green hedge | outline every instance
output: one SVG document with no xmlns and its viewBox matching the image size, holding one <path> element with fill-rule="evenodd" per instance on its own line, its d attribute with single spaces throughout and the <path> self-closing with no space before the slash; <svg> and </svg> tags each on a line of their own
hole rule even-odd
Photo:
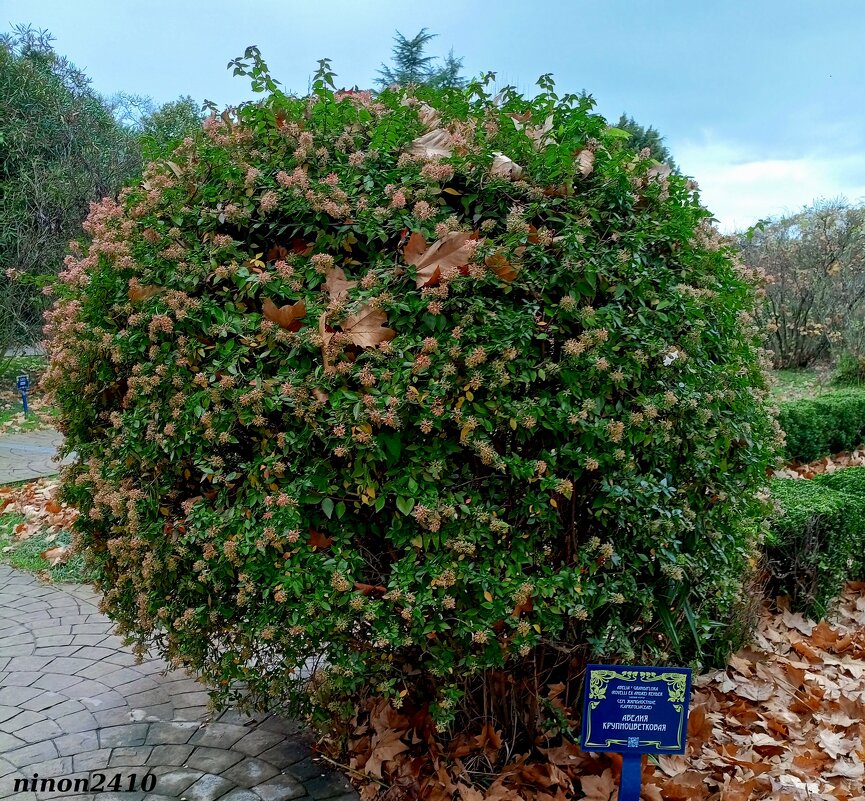
<svg viewBox="0 0 865 801">
<path fill-rule="evenodd" d="M 773 520 L 766 542 L 767 565 L 769 572 L 769 591 L 772 596 L 780 594 L 790 598 L 791 607 L 816 619 L 823 618 L 843 588 L 845 582 L 859 573 L 865 522 L 865 468 L 852 468 L 811 480 L 778 479 L 772 482 L 772 492 L 781 509 Z"/>
<path fill-rule="evenodd" d="M 788 459 L 807 462 L 829 454 L 851 449 L 865 442 L 865 389 L 848 389 L 835 392 L 816 398 L 790 401 L 780 404 L 779 422 L 787 437 L 785 454 Z"/>
</svg>

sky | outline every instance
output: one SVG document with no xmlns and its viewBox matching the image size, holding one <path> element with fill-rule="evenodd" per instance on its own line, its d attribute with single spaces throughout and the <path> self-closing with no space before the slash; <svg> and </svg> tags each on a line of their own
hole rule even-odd
<svg viewBox="0 0 865 801">
<path fill-rule="evenodd" d="M 185 94 L 226 105 L 250 98 L 245 78 L 232 78 L 225 65 L 251 44 L 258 45 L 274 76 L 290 89 L 304 93 L 319 58 L 331 57 L 339 86 L 371 87 L 381 62 L 389 59 L 395 30 L 412 37 L 422 26 L 437 34 L 429 53 L 442 56 L 451 48 L 464 59 L 465 75 L 496 71 L 498 82 L 531 93 L 539 75 L 552 72 L 561 93 L 587 91 L 597 100 L 597 111 L 614 123 L 623 111 L 660 131 L 682 171 L 698 180 L 703 201 L 726 231 L 740 229 L 762 219 L 798 210 L 818 199 L 845 197 L 853 203 L 865 200 L 865 0 L 495 0 L 438 0 L 422 3 L 407 0 L 146 0 L 0 0 L 0 28 L 26 22 L 53 33 L 56 49 L 88 73 L 96 90 L 108 96 L 120 91 L 148 95 L 161 103 Z"/>
</svg>

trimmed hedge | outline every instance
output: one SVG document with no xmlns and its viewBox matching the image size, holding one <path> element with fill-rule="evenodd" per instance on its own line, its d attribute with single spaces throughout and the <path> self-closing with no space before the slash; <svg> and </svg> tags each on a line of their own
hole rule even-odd
<svg viewBox="0 0 865 801">
<path fill-rule="evenodd" d="M 781 594 L 789 597 L 792 608 L 816 619 L 824 617 L 842 590 L 845 582 L 858 572 L 865 529 L 865 468 L 853 468 L 810 480 L 778 479 L 772 482 L 772 492 L 781 509 L 772 522 L 766 545 L 770 596 Z"/>
<path fill-rule="evenodd" d="M 845 389 L 813 399 L 804 399 L 780 403 L 778 419 L 782 429 L 786 432 L 786 442 L 785 455 L 788 459 L 806 462 L 837 452 L 851 449 L 865 442 L 865 389 Z"/>
</svg>

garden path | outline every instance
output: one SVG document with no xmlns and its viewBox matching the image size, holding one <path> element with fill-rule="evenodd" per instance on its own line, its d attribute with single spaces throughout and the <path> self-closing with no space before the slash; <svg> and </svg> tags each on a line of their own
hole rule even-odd
<svg viewBox="0 0 865 801">
<path fill-rule="evenodd" d="M 269 714 L 253 719 L 233 711 L 209 716 L 205 690 L 183 671 L 168 671 L 164 662 L 151 657 L 141 664 L 112 632 L 112 623 L 97 610 L 98 595 L 83 585 L 44 585 L 31 575 L 0 565 L 0 799 L 94 801 L 277 801 L 292 799 L 347 801 L 358 798 L 344 777 L 330 772 L 310 752 L 311 739 L 298 724 Z M 45 791 L 15 791 L 15 779 L 33 779 L 34 775 L 55 781 L 89 779 L 103 773 L 106 792 Z M 157 778 L 149 792 L 111 792 L 128 789 L 133 773 L 138 784 L 147 773 Z M 120 787 L 107 784 L 120 775 Z"/>
<path fill-rule="evenodd" d="M 35 431 L 18 433 L 0 436 L 0 485 L 56 474 L 59 468 L 54 458 L 63 440 L 62 434 L 54 429 L 43 429 Z"/>
</svg>

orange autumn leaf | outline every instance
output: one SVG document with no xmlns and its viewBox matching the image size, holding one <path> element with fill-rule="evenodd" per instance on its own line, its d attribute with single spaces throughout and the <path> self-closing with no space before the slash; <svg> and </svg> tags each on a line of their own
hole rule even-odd
<svg viewBox="0 0 865 801">
<path fill-rule="evenodd" d="M 42 558 L 49 562 L 50 566 L 53 567 L 66 562 L 71 555 L 72 548 L 71 545 L 54 546 L 40 553 Z"/>
<path fill-rule="evenodd" d="M 442 272 L 467 266 L 475 251 L 477 234 L 457 231 L 449 233 L 428 247 L 426 241 L 422 235 L 416 232 L 411 235 L 404 251 L 405 262 L 417 268 L 416 279 L 418 288 L 437 285 L 441 281 Z"/>
<path fill-rule="evenodd" d="M 309 532 L 309 538 L 308 543 L 310 547 L 321 548 L 328 548 L 334 540 L 326 535 L 310 527 Z"/>
<path fill-rule="evenodd" d="M 297 331 L 300 327 L 300 319 L 306 315 L 306 307 L 302 300 L 292 304 L 288 304 L 278 308 L 271 299 L 265 299 L 262 304 L 263 314 L 266 319 L 276 323 L 281 327 L 293 331 Z"/>
<path fill-rule="evenodd" d="M 266 251 L 266 262 L 285 260 L 288 255 L 288 250 L 283 246 L 278 244 L 272 246 Z"/>
<path fill-rule="evenodd" d="M 162 291 L 162 288 L 154 285 L 142 285 L 131 282 L 127 293 L 130 301 L 134 303 L 141 302 L 157 295 Z"/>
<path fill-rule="evenodd" d="M 517 276 L 517 272 L 513 265 L 508 261 L 503 252 L 500 250 L 486 257 L 485 264 L 494 274 L 502 280 L 509 283 L 513 281 Z"/>
<path fill-rule="evenodd" d="M 354 589 L 366 596 L 377 594 L 384 595 L 387 591 L 385 586 L 381 585 L 372 585 L 360 582 L 354 582 Z"/>
</svg>

